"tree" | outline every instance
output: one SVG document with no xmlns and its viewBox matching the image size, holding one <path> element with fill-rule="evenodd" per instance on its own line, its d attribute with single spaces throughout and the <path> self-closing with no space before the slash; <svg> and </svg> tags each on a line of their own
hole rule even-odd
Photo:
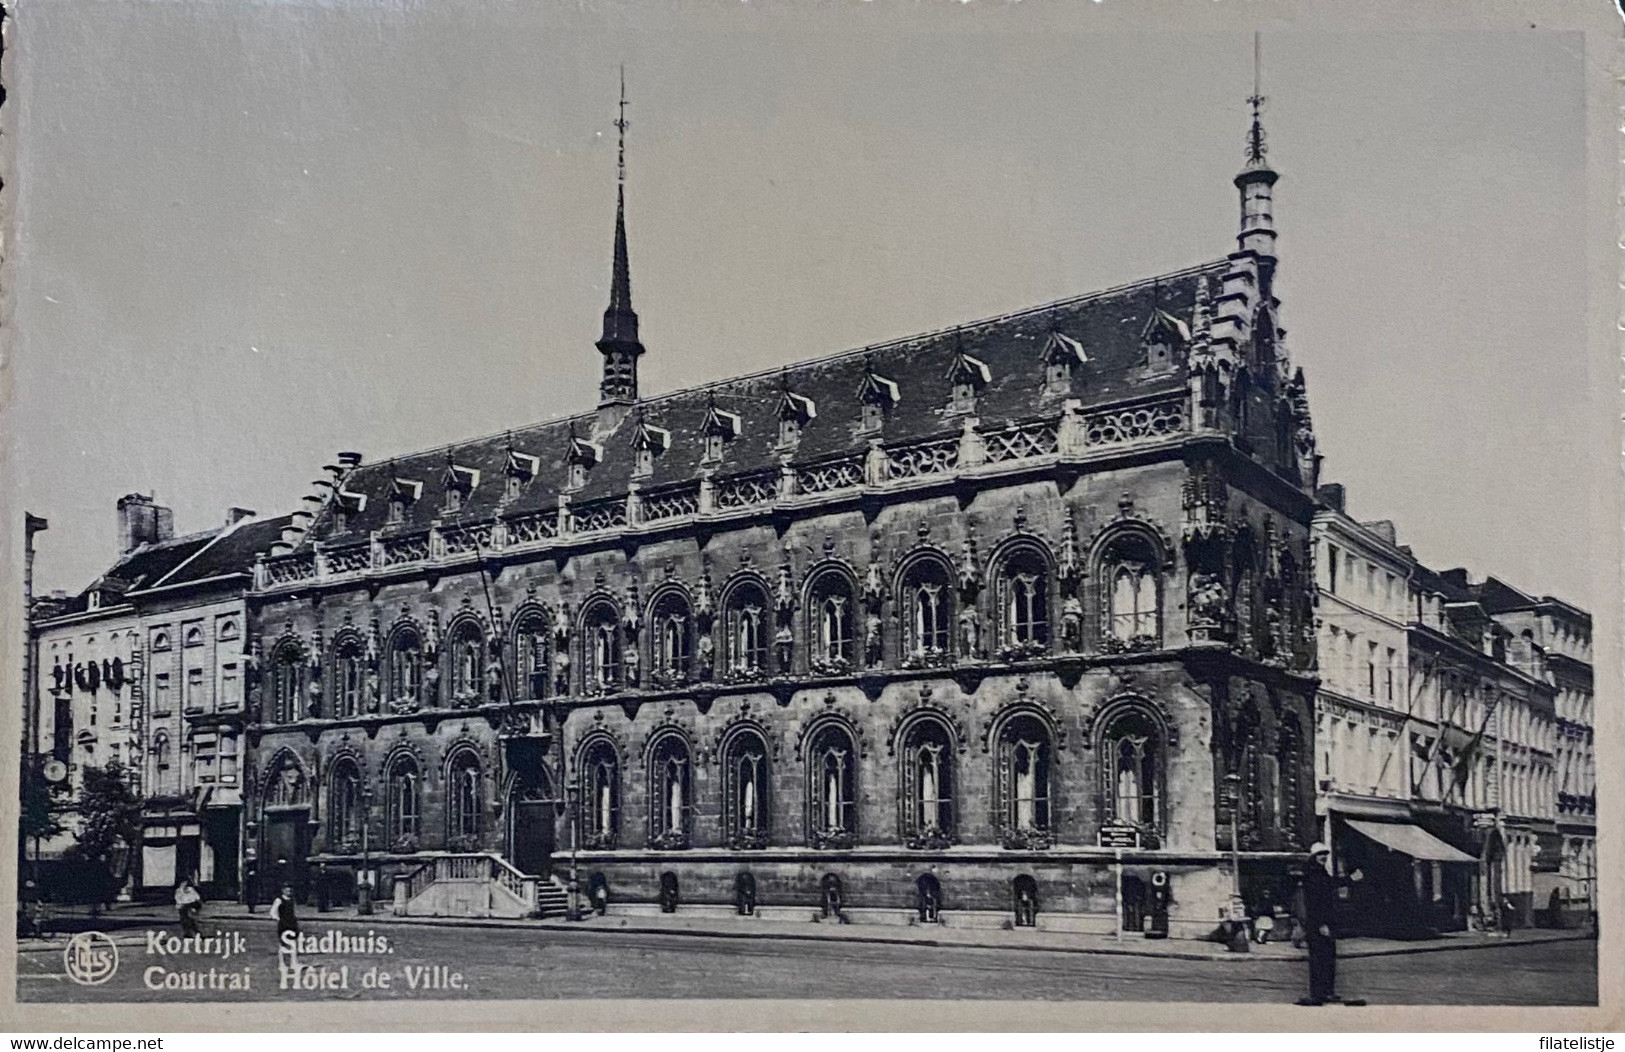
<svg viewBox="0 0 1625 1052">
<path fill-rule="evenodd" d="M 54 809 L 50 787 L 45 778 L 42 764 L 36 761 L 28 764 L 22 775 L 20 786 L 21 801 L 19 834 L 25 841 L 37 838 L 44 839 L 60 833 L 63 828 Z"/>
<path fill-rule="evenodd" d="M 141 802 L 132 789 L 129 773 L 116 759 L 103 767 L 89 766 L 84 767 L 78 807 L 81 824 L 76 843 L 68 852 L 70 857 L 89 866 L 106 878 L 99 901 L 108 903 L 124 883 L 141 834 Z"/>
</svg>

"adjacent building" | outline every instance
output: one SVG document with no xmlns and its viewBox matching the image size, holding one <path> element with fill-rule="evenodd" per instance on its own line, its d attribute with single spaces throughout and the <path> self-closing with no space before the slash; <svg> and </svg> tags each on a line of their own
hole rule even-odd
<svg viewBox="0 0 1625 1052">
<path fill-rule="evenodd" d="M 1535 600 L 1493 578 L 1475 583 L 1463 568 L 1434 572 L 1398 543 L 1392 522 L 1358 522 L 1348 512 L 1342 486 L 1323 486 L 1314 539 L 1320 624 L 1318 638 L 1321 687 L 1317 700 L 1319 812 L 1339 870 L 1361 869 L 1369 879 L 1349 891 L 1350 927 L 1375 934 L 1406 935 L 1481 925 L 1518 926 L 1536 923 L 1571 923 L 1587 909 L 1585 834 L 1595 823 L 1570 799 L 1566 838 L 1558 833 L 1561 744 L 1586 742 L 1590 727 L 1572 719 L 1567 737 L 1557 710 L 1588 718 L 1590 668 L 1577 655 L 1589 653 L 1589 619 L 1581 611 L 1552 599 Z M 1589 753 L 1570 748 L 1570 786 L 1587 785 Z M 1546 640 L 1558 639 L 1576 656 L 1554 660 Z"/>
<path fill-rule="evenodd" d="M 59 855 L 72 841 L 72 809 L 87 767 L 117 763 L 126 770 L 133 791 L 145 801 L 140 857 L 131 861 L 134 894 L 160 894 L 185 876 L 199 880 L 208 894 L 233 897 L 239 889 L 242 735 L 247 634 L 243 596 L 257 555 L 278 538 L 290 519 L 254 520 L 251 512 L 233 508 L 222 527 L 175 537 L 170 511 L 144 494 L 130 494 L 118 500 L 120 559 L 78 596 L 60 598 L 37 610 L 32 629 L 39 662 L 34 686 L 38 714 L 28 752 L 59 761 L 57 786 L 70 829 L 47 853 Z"/>
<path fill-rule="evenodd" d="M 638 385 L 644 346 L 632 305 L 624 191 L 618 190 L 610 302 L 602 320 L 600 401 L 595 411 L 378 463 L 341 453 L 283 546 L 262 563 L 250 602 L 258 680 L 250 692 L 249 852 L 267 875 L 308 888 L 319 874 L 395 885 L 404 907 L 478 883 L 480 903 L 535 907 L 569 873 L 615 910 L 759 908 L 801 918 L 820 908 L 857 919 L 1137 929 L 1164 874 L 1176 934 L 1207 935 L 1230 910 L 1286 899 L 1290 869 L 1314 835 L 1313 588 L 1308 540 L 1318 459 L 1301 371 L 1291 368 L 1277 317 L 1273 184 L 1255 111 L 1246 167 L 1235 179 L 1243 215 L 1236 251 L 1207 263 L 1040 307 L 690 390 L 649 397 Z"/>
</svg>

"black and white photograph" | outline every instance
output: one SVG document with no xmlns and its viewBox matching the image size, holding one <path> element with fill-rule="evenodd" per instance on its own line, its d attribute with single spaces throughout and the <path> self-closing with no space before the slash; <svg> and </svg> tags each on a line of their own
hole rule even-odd
<svg viewBox="0 0 1625 1052">
<path fill-rule="evenodd" d="M 402 1011 L 434 1028 L 522 1027 L 678 1030 L 968 1028 L 1090 1028 L 1111 1017 L 1192 1029 L 1539 1029 L 1493 1010 L 1557 1008 L 1573 1033 L 1619 1029 L 1620 514 L 1617 14 L 1606 5 L 1484 5 L 1482 25 L 1419 6 L 936 2 L 412 3 L 393 0 L 37 0 L 8 6 L 4 52 L 3 408 L 8 742 L 16 931 L 7 1002 L 57 1028 L 369 1030 Z M 773 1006 L 881 1004 L 865 1017 Z"/>
</svg>

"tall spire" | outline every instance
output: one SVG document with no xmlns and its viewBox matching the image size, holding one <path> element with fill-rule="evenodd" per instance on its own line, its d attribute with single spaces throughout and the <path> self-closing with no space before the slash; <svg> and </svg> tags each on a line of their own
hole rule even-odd
<svg viewBox="0 0 1625 1052">
<path fill-rule="evenodd" d="M 1246 100 L 1251 108 L 1251 121 L 1246 144 L 1246 165 L 1233 181 L 1241 194 L 1241 228 L 1238 240 L 1240 250 L 1271 261 L 1275 260 L 1275 237 L 1272 188 L 1280 176 L 1268 165 L 1266 141 L 1261 114 L 1265 98 L 1261 92 L 1261 37 L 1255 32 L 1254 47 L 1254 78 L 1253 93 Z"/>
<path fill-rule="evenodd" d="M 626 179 L 625 142 L 629 122 L 626 116 L 627 101 L 623 66 L 621 70 L 618 116 L 614 123 L 618 133 L 617 152 L 617 201 L 613 253 L 613 268 L 609 303 L 604 313 L 602 335 L 596 345 L 604 357 L 600 405 L 619 405 L 632 403 L 638 398 L 637 359 L 645 352 L 638 335 L 638 319 L 631 303 L 629 260 L 625 224 L 625 183 Z"/>
</svg>

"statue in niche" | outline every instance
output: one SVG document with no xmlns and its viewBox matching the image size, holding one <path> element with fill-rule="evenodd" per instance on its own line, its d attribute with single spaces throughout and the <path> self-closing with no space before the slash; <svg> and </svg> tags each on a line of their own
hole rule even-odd
<svg viewBox="0 0 1625 1052">
<path fill-rule="evenodd" d="M 623 666 L 626 687 L 636 687 L 639 682 L 639 654 L 637 645 L 629 641 L 623 648 Z"/>
<path fill-rule="evenodd" d="M 711 678 L 714 672 L 715 648 L 711 633 L 707 630 L 699 635 L 697 643 L 696 668 L 698 678 L 703 681 Z"/>
<path fill-rule="evenodd" d="M 878 666 L 882 660 L 882 621 L 878 612 L 872 610 L 867 613 L 865 620 L 864 639 L 864 650 L 866 663 L 871 666 Z"/>
<path fill-rule="evenodd" d="M 1217 574 L 1199 573 L 1192 577 L 1190 587 L 1190 608 L 1193 625 L 1217 626 L 1222 624 L 1226 605 L 1226 589 Z"/>
<path fill-rule="evenodd" d="M 974 605 L 966 605 L 959 614 L 960 644 L 962 653 L 966 658 L 975 659 L 981 657 L 980 616 Z"/>
<path fill-rule="evenodd" d="M 364 699 L 364 709 L 369 714 L 375 714 L 379 711 L 380 699 L 380 677 L 375 661 L 369 661 L 365 676 Z"/>
<path fill-rule="evenodd" d="M 780 674 L 789 674 L 792 666 L 793 650 L 793 632 L 789 624 L 781 624 L 775 634 L 775 646 Z"/>
<path fill-rule="evenodd" d="M 1062 635 L 1064 648 L 1070 652 L 1077 652 L 1082 649 L 1083 625 L 1084 616 L 1083 605 L 1076 595 L 1070 593 L 1063 602 L 1062 617 Z"/>
<path fill-rule="evenodd" d="M 569 649 L 567 645 L 556 648 L 554 656 L 554 677 L 555 693 L 562 695 L 570 694 L 570 664 Z"/>
</svg>

